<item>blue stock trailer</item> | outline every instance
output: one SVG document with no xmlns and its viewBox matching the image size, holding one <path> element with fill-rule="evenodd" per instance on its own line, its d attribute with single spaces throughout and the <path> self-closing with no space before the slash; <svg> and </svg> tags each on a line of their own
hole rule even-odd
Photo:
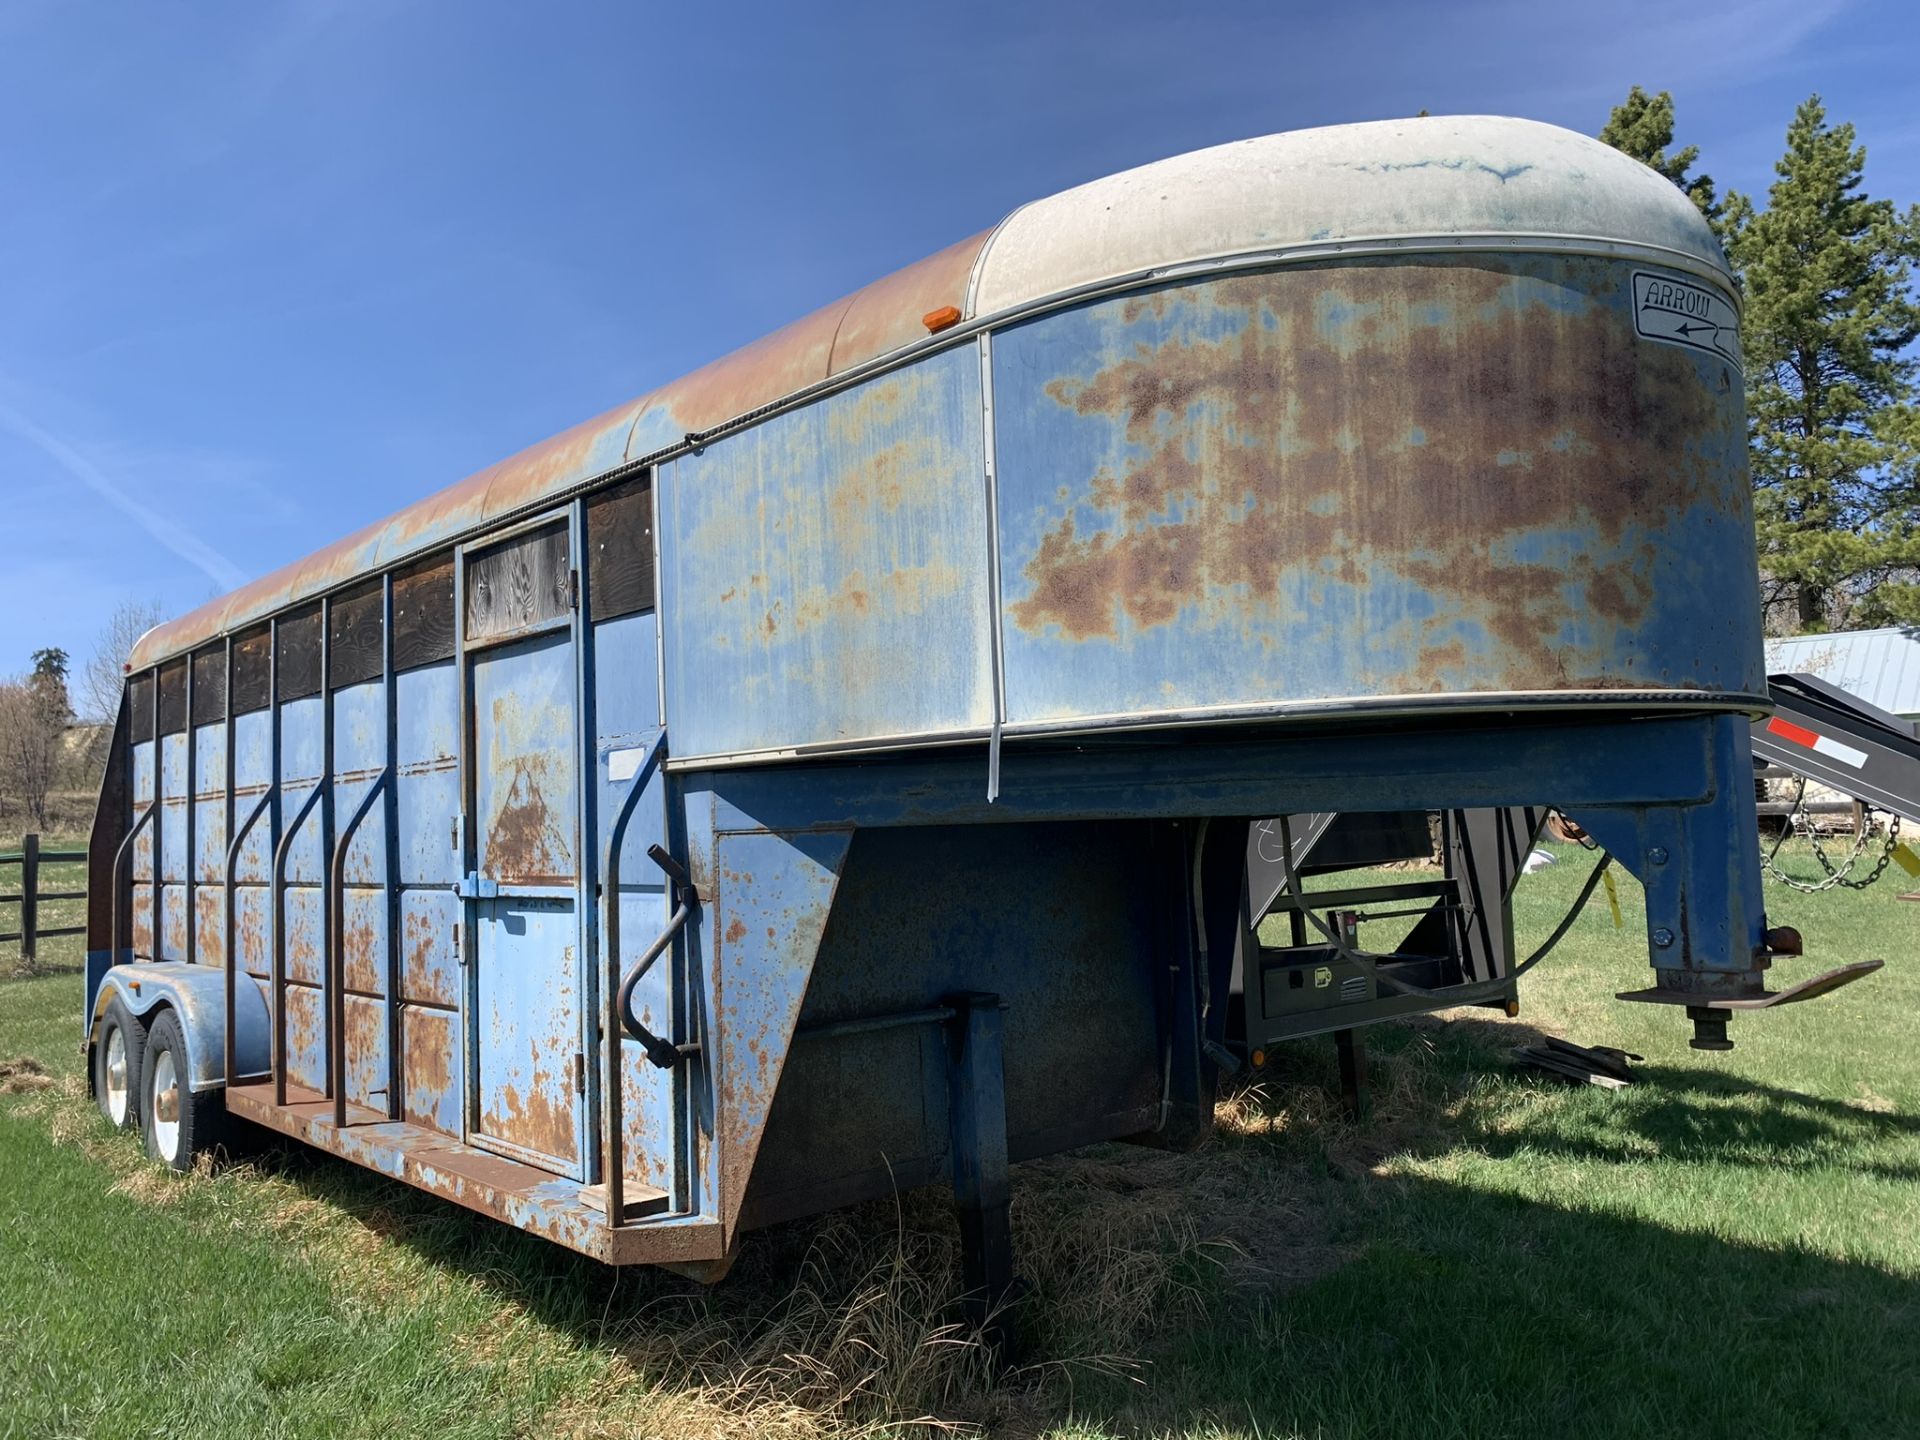
<svg viewBox="0 0 1920 1440">
<path fill-rule="evenodd" d="M 1368 1015 L 1514 997 L 1506 892 L 1546 804 L 1562 809 L 1646 884 L 1651 999 L 1686 1006 L 1701 1045 L 1723 1045 L 1728 1010 L 1772 1003 L 1761 977 L 1786 937 L 1765 927 L 1755 849 L 1748 717 L 1766 708 L 1734 289 L 1712 234 L 1672 184 L 1592 140 L 1533 122 L 1473 117 L 1367 124 L 1256 139 L 1159 162 L 1027 205 L 993 228 L 143 637 L 135 651 L 92 840 L 88 1029 L 101 1108 L 183 1166 L 235 1115 L 605 1260 L 723 1275 L 745 1230 L 927 1182 L 954 1186 L 974 1291 L 1005 1287 L 1008 1163 L 1113 1137 L 1175 1145 L 1205 1132 L 1219 1073 L 1268 1040 L 1351 1023 L 1293 992 L 1369 1004 Z M 1448 861 L 1417 939 L 1382 953 L 1301 897 L 1300 875 L 1397 852 L 1435 815 Z M 1263 946 L 1255 926 L 1276 904 L 1294 918 L 1293 947 Z"/>
</svg>

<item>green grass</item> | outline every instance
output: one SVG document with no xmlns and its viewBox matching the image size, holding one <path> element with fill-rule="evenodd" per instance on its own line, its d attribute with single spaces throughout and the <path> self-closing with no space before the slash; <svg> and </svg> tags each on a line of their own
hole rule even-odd
<svg viewBox="0 0 1920 1440">
<path fill-rule="evenodd" d="M 925 1193 L 753 1237 L 733 1278 L 708 1291 L 656 1272 L 615 1273 L 337 1162 L 269 1148 L 180 1180 L 157 1173 L 92 1117 L 79 1085 L 77 972 L 0 983 L 0 1059 L 34 1056 L 52 1079 L 0 1098 L 0 1435 L 805 1435 L 903 1429 L 925 1415 L 1013 1434 L 1265 1436 L 1893 1436 L 1920 1432 L 1920 1046 L 1913 1034 L 1920 907 L 1897 901 L 1898 873 L 1872 891 L 1805 897 L 1769 885 L 1771 918 L 1804 931 L 1810 957 L 1780 963 L 1779 984 L 1855 958 L 1886 958 L 1887 970 L 1821 1001 L 1735 1020 L 1733 1054 L 1692 1052 L 1680 1014 L 1610 998 L 1647 982 L 1636 885 L 1622 878 L 1623 932 L 1598 892 L 1557 956 L 1528 978 L 1517 1022 L 1478 1013 L 1369 1031 L 1376 1108 L 1365 1126 L 1341 1114 L 1331 1042 L 1293 1046 L 1224 1103 L 1214 1139 L 1191 1156 L 1110 1146 L 1017 1169 L 1016 1205 L 1030 1361 L 994 1384 L 946 1327 L 954 1244 L 938 1195 Z M 1507 1052 L 1541 1030 L 1643 1053 L 1642 1082 L 1623 1092 L 1578 1088 L 1511 1069 Z M 1587 856 L 1563 850 L 1561 863 L 1525 884 L 1518 906 L 1522 950 L 1549 929 L 1584 880 Z"/>
</svg>

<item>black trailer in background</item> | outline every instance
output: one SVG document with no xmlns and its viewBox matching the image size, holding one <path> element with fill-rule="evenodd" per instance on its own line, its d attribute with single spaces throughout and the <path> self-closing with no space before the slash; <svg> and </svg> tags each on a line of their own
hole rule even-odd
<svg viewBox="0 0 1920 1440">
<path fill-rule="evenodd" d="M 1920 824 L 1920 736 L 1912 722 L 1877 707 L 1831 683 L 1809 674 L 1779 674 L 1768 677 L 1775 714 L 1753 722 L 1753 748 L 1756 759 L 1837 791 L 1869 806 L 1889 811 L 1909 823 Z"/>
</svg>

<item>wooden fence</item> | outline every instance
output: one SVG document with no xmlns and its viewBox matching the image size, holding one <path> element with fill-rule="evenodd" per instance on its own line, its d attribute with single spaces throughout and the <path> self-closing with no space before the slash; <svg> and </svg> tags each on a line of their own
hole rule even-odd
<svg viewBox="0 0 1920 1440">
<path fill-rule="evenodd" d="M 19 852 L 0 854 L 0 877 L 11 867 L 19 867 L 20 887 L 17 892 L 0 893 L 0 907 L 17 906 L 19 918 L 17 930 L 0 931 L 0 943 L 19 942 L 22 968 L 30 968 L 36 963 L 38 942 L 45 939 L 84 934 L 85 926 L 44 927 L 39 924 L 39 907 L 44 903 L 85 899 L 86 891 L 41 891 L 41 865 L 85 861 L 88 855 L 84 850 L 41 850 L 38 834 L 26 834 Z"/>
</svg>

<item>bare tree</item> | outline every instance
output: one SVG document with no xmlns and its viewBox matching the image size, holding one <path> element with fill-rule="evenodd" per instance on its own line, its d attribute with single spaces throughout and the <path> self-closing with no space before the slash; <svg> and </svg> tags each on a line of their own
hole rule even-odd
<svg viewBox="0 0 1920 1440">
<path fill-rule="evenodd" d="M 161 620 L 162 614 L 157 605 L 124 600 L 115 610 L 96 641 L 94 650 L 81 672 L 75 696 L 81 719 L 92 724 L 112 726 L 117 716 L 121 697 L 125 663 L 139 637 Z"/>
<path fill-rule="evenodd" d="M 36 829 L 47 829 L 49 822 L 49 800 L 63 756 L 63 734 L 69 717 L 63 690 L 40 677 L 0 681 L 0 794 L 19 803 Z"/>
</svg>

